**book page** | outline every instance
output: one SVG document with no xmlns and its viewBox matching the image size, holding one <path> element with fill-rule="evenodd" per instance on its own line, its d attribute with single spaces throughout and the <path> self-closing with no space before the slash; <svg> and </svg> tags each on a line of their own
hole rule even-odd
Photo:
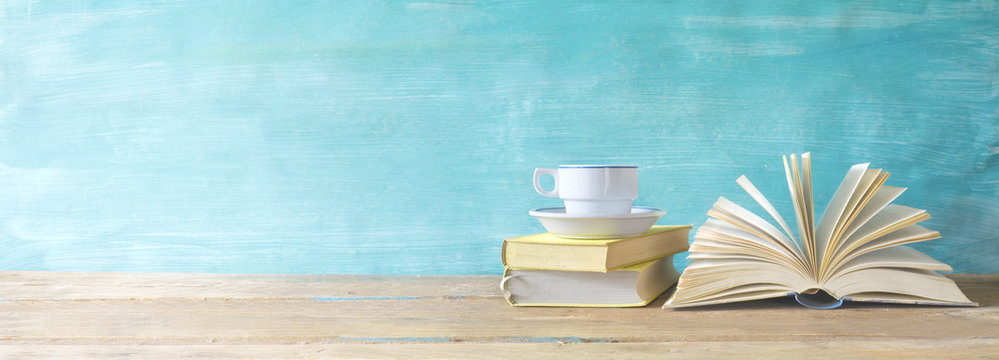
<svg viewBox="0 0 999 360">
<path fill-rule="evenodd" d="M 765 283 L 759 283 L 757 284 L 749 284 L 728 289 L 709 295 L 700 297 L 695 300 L 697 305 L 706 305 L 733 302 L 752 300 L 766 298 L 786 296 L 794 291 L 785 285 Z"/>
<path fill-rule="evenodd" d="M 868 203 L 848 226 L 842 236 L 843 241 L 840 244 L 847 244 L 847 240 L 862 226 L 866 224 L 870 219 L 882 210 L 904 192 L 908 188 L 884 185 L 872 196 Z"/>
<path fill-rule="evenodd" d="M 637 290 L 639 296 L 643 299 L 647 301 L 655 298 L 664 291 L 676 283 L 680 275 L 679 271 L 673 266 L 673 255 L 667 255 L 654 263 L 654 265 L 647 271 L 642 271 L 639 276 Z"/>
<path fill-rule="evenodd" d="M 842 223 L 837 225 L 837 230 L 834 234 L 833 239 L 844 239 L 845 232 L 848 227 L 853 224 L 862 211 L 866 208 L 876 193 L 878 193 L 891 173 L 881 172 L 881 169 L 867 170 L 876 177 L 858 199 L 857 203 L 851 203 L 847 208 L 849 215 Z M 858 191 L 862 188 L 858 186 Z"/>
<path fill-rule="evenodd" d="M 965 302 L 943 301 L 929 299 L 922 297 L 895 293 L 879 292 L 865 292 L 863 293 L 854 293 L 849 295 L 848 300 L 854 302 L 864 302 L 888 304 L 932 305 L 941 306 L 979 306 L 974 302 Z"/>
<path fill-rule="evenodd" d="M 953 281 L 932 271 L 896 268 L 886 268 L 876 267 L 851 272 L 835 279 L 827 284 L 826 291 L 839 298 L 848 297 L 854 294 L 873 293 L 892 293 L 918 297 L 933 301 L 961 303 L 972 303 L 960 290 Z"/>
<path fill-rule="evenodd" d="M 744 254 L 737 251 L 730 251 L 731 245 L 716 242 L 706 241 L 698 245 L 700 250 L 690 253 L 687 257 L 688 260 L 703 259 L 737 259 L 761 261 L 769 261 L 774 262 L 774 260 L 770 258 L 765 258 L 749 254 Z"/>
<path fill-rule="evenodd" d="M 783 157 L 786 178 L 795 212 L 802 247 L 804 252 L 803 257 L 808 268 L 817 275 L 817 265 L 814 238 L 812 228 L 808 213 L 809 208 L 805 201 L 801 184 L 801 178 L 799 171 L 795 154 L 791 154 L 791 160 L 789 164 L 787 156 Z"/>
<path fill-rule="evenodd" d="M 815 229 L 816 233 L 815 237 L 817 260 L 820 264 L 822 261 L 822 256 L 826 253 L 826 248 L 835 229 L 835 226 L 844 213 L 848 203 L 856 191 L 858 185 L 866 172 L 869 163 L 855 165 L 849 170 L 834 194 L 823 212 Z"/>
<path fill-rule="evenodd" d="M 842 265 L 836 272 L 833 277 L 842 276 L 853 271 L 876 267 L 910 268 L 933 271 L 953 271 L 950 266 L 914 249 L 904 246 L 894 246 L 860 255 Z"/>
<path fill-rule="evenodd" d="M 783 241 L 779 238 L 784 237 L 777 228 L 762 218 L 737 204 L 736 204 L 721 196 L 716 202 L 711 210 L 709 210 L 708 215 L 742 229 L 756 235 L 767 242 L 783 249 L 781 252 L 798 261 L 803 261 L 793 247 L 789 247 L 786 242 L 786 237 Z"/>
<path fill-rule="evenodd" d="M 857 229 L 845 243 L 844 252 L 848 252 L 861 246 L 867 242 L 909 225 L 928 219 L 929 217 L 925 210 L 905 206 L 896 204 L 890 204 L 871 218 L 866 224 Z"/>
<path fill-rule="evenodd" d="M 716 219 L 708 219 L 705 224 L 701 226 L 695 236 L 695 241 L 691 246 L 692 252 L 704 251 L 721 252 L 727 251 L 729 252 L 755 256 L 769 262 L 781 264 L 791 270 L 804 274 L 810 272 L 799 257 L 783 248 L 776 245 L 738 227 Z"/>
<path fill-rule="evenodd" d="M 752 248 L 739 246 L 733 246 L 732 244 L 707 240 L 700 240 L 690 247 L 696 251 L 696 257 L 693 253 L 688 259 L 692 260 L 696 259 L 727 260 L 748 260 L 765 262 L 784 267 L 786 271 L 799 272 L 784 259 L 772 257 L 763 257 L 760 250 Z"/>
<path fill-rule="evenodd" d="M 802 172 L 801 179 L 801 195 L 803 200 L 804 210 L 803 208 L 804 219 L 809 238 L 813 240 L 815 236 L 814 203 L 812 193 L 811 168 L 810 153 L 803 153 L 801 156 L 801 168 Z"/>
<path fill-rule="evenodd" d="M 750 258 L 754 260 L 770 262 L 780 264 L 785 264 L 788 262 L 780 257 L 774 256 L 772 252 L 758 248 L 746 243 L 738 243 L 726 240 L 721 240 L 720 236 L 716 236 L 712 234 L 705 234 L 698 237 L 694 243 L 689 246 L 692 252 L 711 254 L 711 258 L 729 257 L 738 258 Z"/>
<path fill-rule="evenodd" d="M 785 293 L 798 289 L 815 285 L 813 280 L 798 275 L 781 266 L 759 261 L 735 259 L 702 259 L 691 263 L 685 271 L 672 300 L 678 303 L 692 302 L 734 289 L 745 289 L 749 291 L 763 287 L 770 289 L 781 289 Z"/>
<path fill-rule="evenodd" d="M 858 214 L 862 208 L 881 185 L 888 176 L 882 173 L 880 169 L 867 169 L 864 172 L 851 195 L 847 201 L 842 214 L 836 221 L 821 258 L 828 259 L 838 248 L 841 242 L 840 237 L 847 226 Z M 824 277 L 828 270 L 827 261 L 823 261 L 820 266 L 820 278 Z"/>
<path fill-rule="evenodd" d="M 830 275 L 826 279 L 841 272 L 839 269 L 846 263 L 851 261 L 856 258 L 865 254 L 901 245 L 930 240 L 940 238 L 939 232 L 915 224 L 913 224 L 866 242 L 862 245 L 837 254 L 835 258 L 831 259 Z"/>
<path fill-rule="evenodd" d="M 676 292 L 663 306 L 664 309 L 711 305 L 774 298 L 786 296 L 789 294 L 790 290 L 778 286 L 773 288 L 760 286 L 761 290 L 751 290 L 738 289 L 738 291 L 734 291 L 730 294 L 722 294 L 708 298 L 694 301 L 676 297 Z"/>
<path fill-rule="evenodd" d="M 716 234 L 716 239 L 720 241 L 742 242 L 748 242 L 750 246 L 755 245 L 768 253 L 770 257 L 783 257 L 790 260 L 796 259 L 796 256 L 786 248 L 776 243 L 771 239 L 766 239 L 753 232 L 748 231 L 742 227 L 737 226 L 725 221 L 712 218 L 708 218 L 695 235 L 695 239 L 705 234 Z"/>
<path fill-rule="evenodd" d="M 784 236 L 780 233 L 774 235 L 779 235 L 777 238 L 787 250 L 796 254 L 799 258 L 802 257 L 802 252 L 795 240 L 790 228 L 774 207 L 746 176 L 742 175 L 735 181 L 776 221 L 777 221 L 781 228 L 788 236 Z"/>
<path fill-rule="evenodd" d="M 850 197 L 844 209 L 844 213 L 837 221 L 830 238 L 830 242 L 827 246 L 827 256 L 829 249 L 834 247 L 839 235 L 842 235 L 843 231 L 859 213 L 887 177 L 887 175 L 881 172 L 881 169 L 867 169 L 862 176 L 854 192 Z"/>
</svg>

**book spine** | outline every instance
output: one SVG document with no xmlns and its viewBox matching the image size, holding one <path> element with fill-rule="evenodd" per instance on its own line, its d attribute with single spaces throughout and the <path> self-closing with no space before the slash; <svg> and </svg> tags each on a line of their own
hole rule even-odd
<svg viewBox="0 0 999 360">
<path fill-rule="evenodd" d="M 818 300 L 813 295 L 790 292 L 788 295 L 793 295 L 794 299 L 800 304 L 804 306 L 812 309 L 825 310 L 838 308 L 843 305 L 844 299 L 837 299 L 833 298 Z"/>
<path fill-rule="evenodd" d="M 501 261 L 504 267 L 509 267 L 506 254 L 507 252 L 508 241 L 504 240 L 501 246 Z"/>
</svg>

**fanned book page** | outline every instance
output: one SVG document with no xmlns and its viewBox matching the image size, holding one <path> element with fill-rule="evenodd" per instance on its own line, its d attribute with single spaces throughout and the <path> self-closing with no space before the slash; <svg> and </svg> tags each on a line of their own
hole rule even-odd
<svg viewBox="0 0 999 360">
<path fill-rule="evenodd" d="M 906 188 L 884 185 L 890 173 L 861 164 L 851 167 L 817 220 L 812 202 L 811 157 L 807 152 L 799 157 L 795 154 L 783 158 L 786 180 L 794 209 L 797 231 L 793 231 L 769 200 L 743 175 L 736 181 L 776 224 L 723 197 L 719 198 L 708 212 L 709 218 L 697 231 L 690 247 L 690 264 L 680 277 L 676 289 L 663 308 L 671 308 L 718 304 L 786 296 L 793 296 L 802 305 L 819 309 L 837 308 L 847 301 L 962 306 L 978 306 L 963 294 L 954 282 L 935 271 L 951 271 L 951 267 L 916 250 L 901 245 L 941 238 L 939 233 L 917 224 L 931 217 L 926 211 L 892 203 Z"/>
</svg>

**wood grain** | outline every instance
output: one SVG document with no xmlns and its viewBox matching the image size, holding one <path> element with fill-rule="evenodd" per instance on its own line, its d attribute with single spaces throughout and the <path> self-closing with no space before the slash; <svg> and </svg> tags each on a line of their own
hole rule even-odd
<svg viewBox="0 0 999 360">
<path fill-rule="evenodd" d="M 756 341 L 645 343 L 474 343 L 338 344 L 242 345 L 22 345 L 15 346 L 0 345 L 0 357 L 23 359 L 76 358 L 213 359 L 312 359 L 316 358 L 383 359 L 487 359 L 508 358 L 531 359 L 689 359 L 693 358 L 774 359 L 800 359 L 803 354 L 829 359 L 853 360 L 858 359 L 994 359 L 999 351 L 999 340 L 922 341 L 776 341 Z"/>
<path fill-rule="evenodd" d="M 803 350 L 831 358 L 963 358 L 999 355 L 999 275 L 951 275 L 968 296 L 982 307 L 964 308 L 848 304 L 840 309 L 825 311 L 805 309 L 788 298 L 682 310 L 660 310 L 663 298 L 644 308 L 598 309 L 566 308 L 520 308 L 508 306 L 498 291 L 498 276 L 398 276 L 149 274 L 32 272 L 0 272 L 0 285 L 6 296 L 0 303 L 0 321 L 6 329 L 0 334 L 0 356 L 26 358 L 54 356 L 123 357 L 269 358 L 310 357 L 391 358 L 404 354 L 414 358 L 489 358 L 501 354 L 510 356 L 604 358 L 626 354 L 630 358 L 740 357 L 745 358 L 799 357 Z"/>
</svg>

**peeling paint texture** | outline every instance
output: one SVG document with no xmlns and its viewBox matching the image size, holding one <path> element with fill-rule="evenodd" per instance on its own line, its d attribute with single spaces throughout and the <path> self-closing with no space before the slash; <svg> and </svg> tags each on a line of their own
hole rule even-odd
<svg viewBox="0 0 999 360">
<path fill-rule="evenodd" d="M 638 204 L 668 209 L 660 224 L 701 224 L 718 196 L 751 205 L 734 180 L 745 173 L 787 218 L 793 217 L 779 155 L 811 151 L 818 212 L 852 164 L 868 162 L 893 174 L 886 184 L 909 187 L 897 203 L 927 210 L 934 217 L 923 224 L 942 233 L 942 239 L 913 246 L 951 265 L 957 272 L 999 272 L 999 4 L 994 1 L 831 1 L 827 2 L 649 1 L 46 1 L 0 1 L 0 265 L 0 270 L 286 273 L 501 274 L 499 251 L 501 239 L 544 231 L 527 210 L 561 204 L 532 191 L 532 169 L 575 163 L 636 164 L 641 168 Z"/>
</svg>

